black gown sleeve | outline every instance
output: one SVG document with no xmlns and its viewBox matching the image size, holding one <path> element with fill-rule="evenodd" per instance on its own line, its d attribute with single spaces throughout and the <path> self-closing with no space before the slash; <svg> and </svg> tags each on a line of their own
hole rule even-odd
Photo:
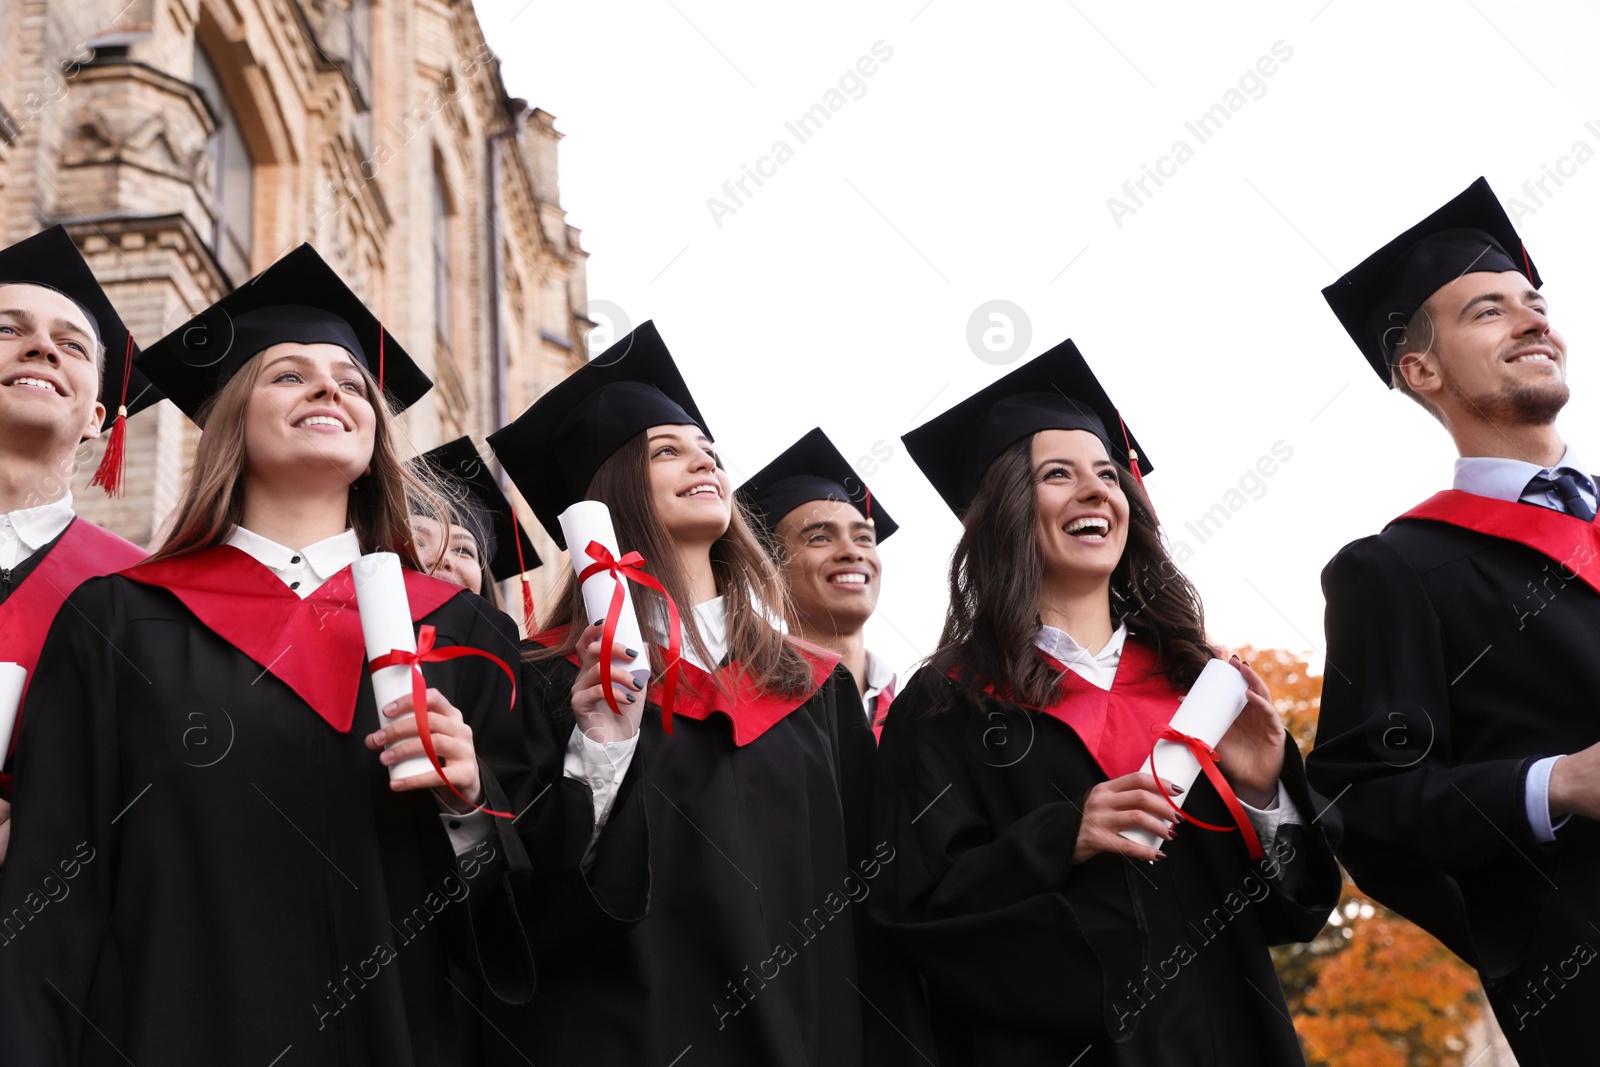
<svg viewBox="0 0 1600 1067">
<path fill-rule="evenodd" d="M 632 760 L 601 833 L 595 839 L 592 794 L 586 782 L 564 776 L 563 761 L 574 724 L 570 708 L 571 690 L 578 669 L 564 660 L 535 660 L 524 654 L 522 674 L 525 728 L 535 737 L 541 794 L 518 827 L 535 865 L 535 884 L 529 897 L 536 951 L 546 952 L 579 944 L 593 948 L 611 944 L 646 915 L 650 891 L 649 836 L 640 779 L 652 747 L 661 742 L 653 731 L 642 730 Z"/>
<path fill-rule="evenodd" d="M 1359 882 L 1368 873 L 1399 867 L 1420 867 L 1453 876 L 1544 848 L 1533 838 L 1522 797 L 1529 761 L 1513 757 L 1460 764 L 1453 757 L 1450 695 L 1441 622 L 1415 570 L 1383 539 L 1374 536 L 1346 546 L 1323 571 L 1328 655 L 1316 745 L 1307 761 L 1310 780 L 1322 793 L 1334 798 L 1347 817 L 1342 857 Z M 1480 832 L 1486 820 L 1495 832 Z"/>
<path fill-rule="evenodd" d="M 885 864 L 886 883 L 875 894 L 871 911 L 906 956 L 934 984 L 990 1019 L 1036 1030 L 1099 1031 L 1108 1028 L 1103 1016 L 1102 971 L 1097 955 L 1064 892 L 1080 824 L 1081 794 L 1041 805 L 997 833 L 979 805 L 973 767 L 958 720 L 971 712 L 964 706 L 930 715 L 930 687 L 948 684 L 929 669 L 923 669 L 897 699 L 881 738 L 879 778 L 874 809 L 875 835 L 893 849 Z"/>
<path fill-rule="evenodd" d="M 457 964 L 481 979 L 489 993 L 509 1003 L 523 1004 L 534 994 L 535 976 L 530 940 L 516 902 L 532 881 L 532 864 L 512 818 L 492 817 L 489 837 L 456 859 L 457 868 L 472 889 L 459 938 L 449 946 Z M 483 807 L 516 815 L 538 790 L 537 747 L 521 724 L 522 693 L 513 693 L 513 681 L 494 665 L 478 656 L 451 661 L 455 683 L 448 695 L 472 730 L 484 794 Z M 472 595 L 458 595 L 455 610 L 467 612 L 471 622 L 463 644 L 494 654 L 517 673 L 518 638 L 515 624 L 502 612 Z"/>
<path fill-rule="evenodd" d="M 24 1064 L 78 1063 L 84 1043 L 83 1015 L 105 930 L 114 904 L 112 888 L 121 859 L 116 819 L 138 799 L 139 785 L 123 781 L 119 759 L 119 726 L 114 695 L 127 678 L 138 680 L 137 667 L 118 654 L 123 609 L 111 579 L 95 579 L 80 586 L 56 615 L 31 682 L 17 755 L 13 834 L 6 863 L 0 870 L 0 1035 L 0 1062 Z"/>
</svg>

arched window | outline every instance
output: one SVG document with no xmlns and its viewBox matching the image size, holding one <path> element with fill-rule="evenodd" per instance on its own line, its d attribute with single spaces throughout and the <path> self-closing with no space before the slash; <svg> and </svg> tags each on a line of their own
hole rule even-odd
<svg viewBox="0 0 1600 1067">
<path fill-rule="evenodd" d="M 431 241 L 433 268 L 434 304 L 436 331 L 440 346 L 447 352 L 452 348 L 451 279 L 451 217 L 445 179 L 439 164 L 436 160 L 433 171 L 431 214 Z"/>
<path fill-rule="evenodd" d="M 194 83 L 217 118 L 219 125 L 207 145 L 207 152 L 213 158 L 215 180 L 210 208 L 214 223 L 212 249 L 229 280 L 236 285 L 250 278 L 253 222 L 254 160 L 244 138 L 237 115 L 229 102 L 215 68 L 197 41 L 194 62 Z"/>
</svg>

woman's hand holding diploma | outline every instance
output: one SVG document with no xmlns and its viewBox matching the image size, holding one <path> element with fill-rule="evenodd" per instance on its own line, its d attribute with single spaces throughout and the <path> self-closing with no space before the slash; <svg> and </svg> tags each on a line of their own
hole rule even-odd
<svg viewBox="0 0 1600 1067">
<path fill-rule="evenodd" d="M 1090 790 L 1084 803 L 1073 859 L 1073 863 L 1082 863 L 1097 853 L 1110 852 L 1148 861 L 1165 859 L 1163 852 L 1121 836 L 1124 830 L 1142 830 L 1168 841 L 1174 836 L 1173 820 L 1180 817 L 1158 790 L 1165 790 L 1167 796 L 1175 796 L 1183 791 L 1181 787 L 1143 772 L 1135 772 L 1096 785 Z"/>
<path fill-rule="evenodd" d="M 1248 687 L 1246 706 L 1216 747 L 1222 772 L 1243 802 L 1257 809 L 1265 809 L 1277 796 L 1277 783 L 1282 771 L 1286 731 L 1267 686 L 1257 673 L 1236 655 L 1229 660 L 1245 679 Z"/>
<path fill-rule="evenodd" d="M 464 720 L 462 713 L 436 689 L 428 688 L 427 693 L 428 724 L 435 752 L 446 777 L 455 790 L 475 804 L 482 804 L 484 799 L 471 728 Z M 389 724 L 365 738 L 367 748 L 380 752 L 380 762 L 386 767 L 405 759 L 424 755 L 416 718 L 410 717 Z M 397 792 L 434 788 L 439 799 L 453 810 L 464 814 L 471 811 L 444 783 L 439 774 L 430 768 L 426 773 L 391 781 L 391 788 Z M 414 697 L 408 692 L 379 711 L 384 720 L 411 715 Z"/>
<path fill-rule="evenodd" d="M 619 640 L 613 647 L 613 661 L 609 674 L 622 715 L 614 714 L 606 702 L 600 662 L 603 624 L 594 624 L 584 630 L 577 647 L 582 667 L 572 689 L 572 707 L 576 723 L 585 737 L 602 744 L 625 740 L 637 735 L 645 704 L 643 686 L 635 681 L 627 668 L 637 656 L 637 650 L 625 649 Z"/>
</svg>

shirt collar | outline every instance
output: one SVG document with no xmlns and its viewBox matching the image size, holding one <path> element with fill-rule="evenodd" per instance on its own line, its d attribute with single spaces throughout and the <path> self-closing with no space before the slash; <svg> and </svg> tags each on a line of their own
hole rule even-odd
<svg viewBox="0 0 1600 1067">
<path fill-rule="evenodd" d="M 709 673 L 715 672 L 726 658 L 728 651 L 726 604 L 724 597 L 719 596 L 696 605 L 693 609 L 694 623 L 705 643 L 707 652 L 713 662 L 709 664 L 700 663 L 692 643 L 685 640 L 680 654 L 685 659 Z M 660 605 L 656 611 L 647 612 L 651 616 L 648 627 L 650 639 L 658 646 L 665 647 L 668 642 L 664 605 Z"/>
<path fill-rule="evenodd" d="M 60 498 L 49 503 L 5 513 L 4 517 L 26 550 L 24 555 L 31 554 L 60 535 L 71 522 L 74 516 L 72 495 L 69 490 Z"/>
<path fill-rule="evenodd" d="M 351 529 L 315 543 L 297 551 L 254 533 L 241 526 L 236 526 L 225 543 L 244 551 L 281 577 L 286 573 L 303 568 L 310 572 L 317 586 L 359 558 L 362 553 L 358 537 Z"/>
<path fill-rule="evenodd" d="M 868 697 L 893 686 L 897 679 L 896 674 L 887 662 L 874 654 L 870 649 L 865 652 L 865 677 Z"/>
<path fill-rule="evenodd" d="M 1099 653 L 1091 653 L 1064 631 L 1048 625 L 1042 625 L 1035 639 L 1035 646 L 1065 666 L 1079 665 L 1086 666 L 1093 664 L 1105 667 L 1115 667 L 1120 661 L 1120 657 L 1127 635 L 1126 625 L 1119 626 Z"/>
<path fill-rule="evenodd" d="M 1455 461 L 1453 488 L 1477 495 L 1509 502 L 1519 502 L 1533 476 L 1543 473 L 1547 474 L 1557 468 L 1567 468 L 1578 472 L 1594 486 L 1587 468 L 1572 448 L 1567 447 L 1560 461 L 1553 467 L 1546 468 L 1530 462 L 1505 457 L 1460 457 Z"/>
</svg>

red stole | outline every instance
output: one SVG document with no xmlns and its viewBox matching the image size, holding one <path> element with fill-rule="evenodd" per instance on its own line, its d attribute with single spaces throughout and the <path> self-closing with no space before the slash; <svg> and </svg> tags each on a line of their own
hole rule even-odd
<svg viewBox="0 0 1600 1067">
<path fill-rule="evenodd" d="M 873 716 L 872 729 L 876 740 L 881 740 L 881 734 L 891 705 L 894 698 L 893 681 L 877 695 L 877 705 Z"/>
<path fill-rule="evenodd" d="M 351 728 L 367 656 L 349 566 L 339 571 L 303 600 L 258 560 L 238 548 L 224 545 L 181 557 L 143 564 L 121 572 L 125 578 L 169 590 L 205 626 L 285 684 L 336 730 L 346 734 Z M 403 572 L 413 623 L 418 622 L 464 590 L 459 586 L 406 568 Z"/>
<path fill-rule="evenodd" d="M 806 643 L 791 641 L 792 645 L 805 657 L 812 670 L 812 682 L 802 695 L 792 697 L 774 696 L 761 691 L 734 661 L 724 666 L 712 675 L 686 660 L 681 660 L 682 682 L 678 691 L 674 715 L 702 721 L 715 711 L 724 715 L 731 721 L 735 746 L 742 747 L 752 742 L 811 698 L 826 681 L 839 661 L 838 654 Z M 564 640 L 568 626 L 557 626 L 533 636 L 530 640 L 545 647 L 553 647 Z M 654 683 L 649 690 L 648 699 L 659 704 L 662 696 L 660 683 Z M 564 658 L 580 666 L 579 656 L 572 654 Z M 724 696 L 723 687 L 733 696 Z"/>
<path fill-rule="evenodd" d="M 1600 592 L 1600 526 L 1545 507 L 1489 498 L 1457 490 L 1447 490 L 1438 493 L 1395 520 L 1416 519 L 1438 521 L 1502 539 L 1513 541 L 1535 550 L 1558 564 L 1570 575 L 1575 574 L 1592 588 Z"/>
<path fill-rule="evenodd" d="M 1183 697 L 1156 668 L 1158 658 L 1148 646 L 1130 638 L 1125 642 L 1111 690 L 1102 690 L 1044 653 L 1038 653 L 1061 673 L 1059 697 L 1051 706 L 1039 709 L 1071 727 L 1109 780 L 1140 770 L 1148 761 L 1154 737 L 1153 728 L 1169 723 Z"/>
<path fill-rule="evenodd" d="M 28 671 L 30 683 L 51 623 L 65 600 L 83 581 L 122 570 L 145 558 L 146 553 L 137 546 L 85 520 L 74 518 L 56 543 L 0 607 L 0 661 L 17 663 Z M 8 755 L 15 745 L 15 731 L 6 750 Z M 21 715 L 14 730 L 20 731 Z"/>
</svg>

